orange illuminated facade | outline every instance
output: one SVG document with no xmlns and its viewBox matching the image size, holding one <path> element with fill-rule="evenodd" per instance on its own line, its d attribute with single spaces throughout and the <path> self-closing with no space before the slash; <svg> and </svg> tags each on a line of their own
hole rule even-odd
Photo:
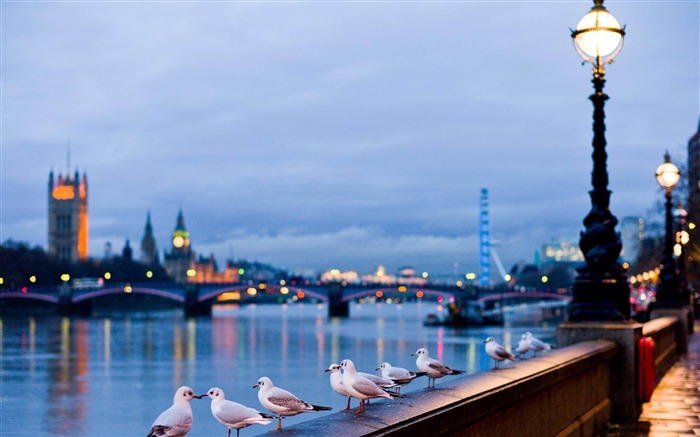
<svg viewBox="0 0 700 437">
<path fill-rule="evenodd" d="M 48 230 L 49 255 L 69 262 L 85 261 L 88 257 L 88 239 L 87 178 L 84 173 L 81 179 L 77 171 L 72 175 L 68 174 L 64 176 L 59 174 L 56 179 L 52 170 L 49 176 L 48 193 L 49 197 Z"/>
</svg>

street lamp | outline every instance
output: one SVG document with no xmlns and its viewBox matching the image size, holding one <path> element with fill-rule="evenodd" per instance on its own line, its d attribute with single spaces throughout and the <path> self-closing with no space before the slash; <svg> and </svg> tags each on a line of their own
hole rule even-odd
<svg viewBox="0 0 700 437">
<path fill-rule="evenodd" d="M 685 245 L 689 242 L 689 234 L 685 228 L 688 212 L 683 207 L 682 203 L 680 201 L 677 208 L 674 213 L 678 219 L 678 223 L 676 235 L 676 243 L 674 247 L 674 253 L 676 256 L 679 275 L 679 290 L 683 293 L 688 293 L 688 303 L 690 299 L 686 274 L 686 263 L 684 249 Z"/>
<path fill-rule="evenodd" d="M 593 119 L 593 160 L 592 183 L 593 189 L 589 192 L 592 206 L 591 210 L 583 221 L 585 228 L 581 233 L 579 246 L 585 258 L 585 265 L 578 269 L 578 275 L 572 287 L 572 300 L 569 310 L 569 320 L 574 322 L 591 320 L 606 321 L 617 321 L 628 320 L 630 316 L 629 299 L 629 287 L 625 273 L 618 261 L 622 246 L 620 234 L 614 229 L 618 222 L 609 210 L 610 191 L 608 189 L 607 161 L 604 117 L 604 105 L 608 97 L 603 91 L 604 83 L 605 65 L 611 63 L 622 48 L 625 31 L 616 18 L 603 7 L 603 0 L 594 0 L 594 6 L 579 22 L 571 34 L 575 48 L 585 61 L 593 65 L 593 84 L 595 92 L 589 97 L 594 106 Z"/>
<path fill-rule="evenodd" d="M 673 227 L 672 204 L 672 190 L 680 180 L 680 172 L 677 166 L 671 163 L 669 155 L 667 151 L 664 157 L 665 162 L 658 167 L 656 171 L 656 178 L 659 184 L 665 190 L 665 234 L 663 256 L 661 263 L 660 281 L 657 287 L 656 308 L 679 308 L 683 306 L 682 297 L 682 293 L 679 287 L 678 275 L 676 263 L 673 257 L 674 236 Z"/>
</svg>

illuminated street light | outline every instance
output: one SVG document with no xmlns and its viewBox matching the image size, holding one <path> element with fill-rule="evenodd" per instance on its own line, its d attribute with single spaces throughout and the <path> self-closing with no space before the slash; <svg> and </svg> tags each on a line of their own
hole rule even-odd
<svg viewBox="0 0 700 437">
<path fill-rule="evenodd" d="M 664 156 L 664 162 L 656 169 L 656 179 L 660 186 L 664 188 L 665 196 L 665 213 L 666 217 L 664 246 L 663 257 L 661 262 L 660 281 L 657 287 L 656 308 L 680 308 L 689 303 L 689 294 L 682 292 L 679 281 L 679 274 L 676 262 L 673 257 L 674 245 L 673 219 L 672 210 L 672 191 L 680 179 L 680 171 L 670 160 L 670 156 L 667 150 Z M 688 302 L 684 302 L 687 297 Z"/>
<path fill-rule="evenodd" d="M 578 274 L 572 288 L 572 300 L 569 312 L 569 321 L 621 321 L 630 319 L 629 296 L 629 286 L 624 270 L 618 261 L 622 248 L 621 236 L 615 229 L 618 221 L 609 209 L 611 191 L 608 190 L 608 183 L 604 104 L 608 97 L 603 91 L 605 80 L 605 65 L 611 63 L 622 48 L 625 32 L 618 20 L 603 7 L 603 0 L 594 0 L 594 6 L 579 22 L 571 34 L 576 50 L 583 59 L 593 65 L 593 79 L 594 93 L 589 97 L 594 106 L 593 119 L 593 160 L 592 183 L 593 189 L 589 192 L 591 200 L 591 210 L 583 221 L 585 229 L 581 234 L 579 246 L 585 258 L 585 265 L 578 269 Z"/>
</svg>

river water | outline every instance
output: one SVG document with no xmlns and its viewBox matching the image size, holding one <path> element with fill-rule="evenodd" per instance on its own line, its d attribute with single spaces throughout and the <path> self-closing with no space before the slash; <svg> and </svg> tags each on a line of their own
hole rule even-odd
<svg viewBox="0 0 700 437">
<path fill-rule="evenodd" d="M 428 303 L 384 304 L 353 304 L 348 319 L 327 318 L 327 306 L 320 304 L 299 303 L 291 305 L 256 305 L 215 307 L 212 318 L 186 319 L 178 312 L 112 315 L 108 317 L 77 319 L 54 317 L 5 317 L 0 319 L 0 436 L 98 436 L 102 437 L 145 436 L 155 418 L 172 403 L 173 392 L 181 385 L 188 385 L 200 394 L 215 386 L 222 388 L 228 398 L 265 412 L 252 387 L 260 376 L 269 376 L 273 382 L 311 403 L 333 407 L 334 412 L 344 409 L 347 400 L 331 390 L 325 368 L 349 357 L 360 371 L 372 372 L 382 362 L 415 370 L 415 359 L 410 354 L 420 347 L 427 347 L 431 355 L 449 366 L 471 374 L 491 368 L 494 363 L 483 352 L 483 340 L 491 335 L 504 345 L 516 345 L 521 333 L 527 330 L 548 341 L 554 341 L 555 326 L 544 323 L 536 316 L 507 319 L 504 326 L 461 329 L 423 326 L 422 321 L 428 313 L 435 312 L 435 305 Z M 225 436 L 226 429 L 211 416 L 208 398 L 192 401 L 194 425 L 187 437 Z M 266 426 L 257 425 L 241 430 L 241 436 L 258 435 L 275 428 L 276 421 Z M 284 418 L 283 426 L 321 417 L 326 411 Z M 424 389 L 428 379 L 420 378 L 402 389 L 402 393 Z"/>
</svg>

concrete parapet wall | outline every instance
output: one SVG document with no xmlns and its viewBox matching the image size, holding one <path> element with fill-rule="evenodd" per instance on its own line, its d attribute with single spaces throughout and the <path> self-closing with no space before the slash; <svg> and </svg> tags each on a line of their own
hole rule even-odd
<svg viewBox="0 0 700 437">
<path fill-rule="evenodd" d="M 664 317 L 652 320 L 644 324 L 642 334 L 643 337 L 651 337 L 654 341 L 656 348 L 656 358 L 655 367 L 657 379 L 661 378 L 676 359 L 677 349 L 677 331 L 678 319 L 675 317 Z"/>
<path fill-rule="evenodd" d="M 612 416 L 610 399 L 612 361 L 619 349 L 613 341 L 598 340 L 579 343 L 533 358 L 520 360 L 512 365 L 465 377 L 443 378 L 434 390 L 424 389 L 406 394 L 403 399 L 372 401 L 362 416 L 343 411 L 285 428 L 284 437 L 295 436 L 450 436 L 471 435 L 504 437 L 529 435 L 546 436 L 583 436 L 600 434 Z"/>
</svg>

